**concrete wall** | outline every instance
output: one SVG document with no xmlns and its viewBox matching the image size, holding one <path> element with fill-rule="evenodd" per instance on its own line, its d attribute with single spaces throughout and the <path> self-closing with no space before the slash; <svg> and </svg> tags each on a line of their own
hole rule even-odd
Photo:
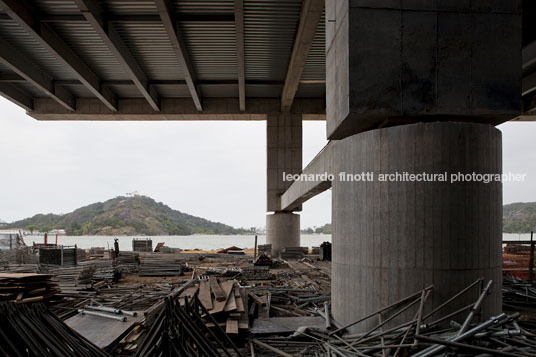
<svg viewBox="0 0 536 357">
<path fill-rule="evenodd" d="M 279 211 L 281 208 L 280 197 L 292 183 L 292 181 L 283 181 L 283 173 L 298 174 L 302 171 L 302 119 L 301 115 L 291 114 L 281 114 L 279 115 L 268 115 L 267 122 L 267 211 Z"/>
<path fill-rule="evenodd" d="M 432 121 L 453 119 L 498 124 L 520 114 L 521 82 L 521 0 L 483 0 L 467 1 L 441 0 L 433 1 L 409 0 L 327 0 L 326 5 L 326 56 L 327 134 L 329 139 L 339 139 L 365 130 L 426 120 Z"/>
<path fill-rule="evenodd" d="M 432 284 L 436 287 L 429 299 L 435 307 L 480 277 L 492 279 L 498 284 L 483 305 L 483 318 L 501 311 L 501 276 L 502 184 L 473 182 L 458 183 L 440 182 L 378 182 L 378 174 L 399 172 L 420 173 L 502 173 L 501 132 L 490 125 L 466 123 L 422 123 L 368 131 L 343 139 L 334 148 L 334 171 L 347 173 L 374 172 L 375 182 L 333 182 L 332 218 L 333 224 L 332 300 L 334 319 L 343 324 L 349 323 Z M 475 301 L 477 295 L 475 290 L 442 312 L 446 313 Z M 377 320 L 354 327 L 355 331 L 362 331 L 377 323 Z M 415 309 L 404 316 L 406 322 L 413 317 Z"/>
</svg>

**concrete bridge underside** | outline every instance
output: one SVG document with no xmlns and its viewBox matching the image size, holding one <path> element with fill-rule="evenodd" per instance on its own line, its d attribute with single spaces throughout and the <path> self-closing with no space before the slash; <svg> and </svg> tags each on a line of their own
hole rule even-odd
<svg viewBox="0 0 536 357">
<path fill-rule="evenodd" d="M 536 117 L 536 3 L 531 0 L 428 1 L 312 0 L 262 1 L 228 0 L 213 8 L 209 2 L 159 0 L 138 2 L 79 0 L 0 0 L 0 94 L 21 107 L 38 120 L 267 120 L 267 237 L 277 255 L 282 247 L 299 245 L 299 213 L 302 203 L 326 189 L 332 187 L 333 254 L 332 299 L 334 318 L 341 323 L 350 322 L 434 283 L 433 306 L 441 304 L 448 295 L 484 275 L 500 284 L 501 185 L 476 183 L 338 181 L 338 173 L 422 173 L 502 173 L 501 134 L 494 126 L 509 120 L 532 120 Z M 302 120 L 326 120 L 329 143 L 307 167 L 302 166 Z M 335 181 L 293 182 L 283 180 L 283 174 L 302 174 L 333 173 Z M 501 309 L 500 289 L 495 289 L 483 309 L 483 318 Z M 460 306 L 475 300 L 470 294 L 459 300 Z M 354 327 L 355 331 L 366 329 L 366 324 Z"/>
</svg>

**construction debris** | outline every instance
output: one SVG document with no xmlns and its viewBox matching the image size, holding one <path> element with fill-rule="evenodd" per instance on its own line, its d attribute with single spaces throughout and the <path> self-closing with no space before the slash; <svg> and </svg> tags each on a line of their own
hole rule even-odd
<svg viewBox="0 0 536 357">
<path fill-rule="evenodd" d="M 171 255 L 165 254 L 156 254 L 146 255 L 144 254 L 139 256 L 140 263 L 138 276 L 182 276 L 187 269 L 188 265 L 182 261 Z"/>
<path fill-rule="evenodd" d="M 273 265 L 273 261 L 265 252 L 261 252 L 259 256 L 254 260 L 253 264 L 256 266 L 266 266 L 270 267 Z"/>
<path fill-rule="evenodd" d="M 308 254 L 308 248 L 306 247 L 285 247 L 281 249 L 281 251 L 280 255 L 282 259 L 293 259 L 295 260 L 303 258 L 304 254 Z"/>
<path fill-rule="evenodd" d="M 50 298 L 58 292 L 57 284 L 51 280 L 52 275 L 46 274 L 24 273 L 0 273 L 0 300 L 5 301 L 13 301 L 17 303 L 26 303 L 46 300 Z"/>
<path fill-rule="evenodd" d="M 67 357 L 74 356 L 111 356 L 102 350 L 67 326 L 52 313 L 42 303 L 19 305 L 5 302 L 0 304 L 0 318 L 2 322 L 0 326 L 0 354 L 7 356 L 63 356 Z"/>
<path fill-rule="evenodd" d="M 152 239 L 146 238 L 134 238 L 132 241 L 132 251 L 137 252 L 151 252 L 153 251 L 152 244 Z"/>
<path fill-rule="evenodd" d="M 505 313 L 486 319 L 480 319 L 479 308 L 493 287 L 491 283 L 479 279 L 435 309 L 428 305 L 435 288 L 429 287 L 343 327 L 331 314 L 331 264 L 305 252 L 300 246 L 287 251 L 294 258 L 288 260 L 274 259 L 262 252 L 255 258 L 228 254 L 234 247 L 230 247 L 225 254 L 196 253 L 122 252 L 113 260 L 89 258 L 71 267 L 6 264 L 6 269 L 35 269 L 46 272 L 51 289 L 43 291 L 33 285 L 11 280 L 1 281 L 1 296 L 14 300 L 20 295 L 13 291 L 24 291 L 19 301 L 47 300 L 51 311 L 102 350 L 117 356 L 197 355 L 208 356 L 382 356 L 430 356 L 446 354 L 469 355 L 534 355 L 536 351 L 535 329 L 536 289 L 532 281 L 506 273 L 503 289 Z M 479 297 L 474 303 L 459 309 L 455 300 L 463 294 L 477 292 Z M 320 258 L 329 254 L 330 245 L 324 244 L 319 248 Z M 194 271 L 184 277 L 186 270 Z M 520 316 L 519 309 L 527 311 Z"/>
<path fill-rule="evenodd" d="M 184 303 L 180 303 L 178 297 L 188 286 L 187 284 L 167 295 L 162 308 L 149 330 L 146 337 L 138 348 L 136 356 L 186 355 L 207 356 L 242 356 L 238 349 L 213 317 L 195 295 L 190 300 L 187 296 L 183 297 Z M 211 328 L 202 320 L 202 315 L 212 322 Z"/>
</svg>

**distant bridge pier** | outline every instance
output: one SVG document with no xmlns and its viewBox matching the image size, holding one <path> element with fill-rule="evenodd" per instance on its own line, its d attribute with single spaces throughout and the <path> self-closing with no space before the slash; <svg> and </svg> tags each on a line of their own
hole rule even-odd
<svg viewBox="0 0 536 357">
<path fill-rule="evenodd" d="M 334 317 L 341 324 L 350 323 L 430 285 L 436 287 L 429 298 L 429 308 L 435 308 L 481 276 L 498 284 L 487 298 L 482 310 L 482 319 L 501 311 L 501 281 L 502 183 L 381 181 L 378 174 L 415 173 L 502 173 L 501 132 L 493 127 L 520 114 L 521 10 L 520 1 L 451 2 L 385 1 L 326 1 L 326 61 L 327 135 L 331 142 L 332 171 L 336 178 L 332 185 L 333 260 L 332 265 L 332 309 Z M 435 319 L 476 300 L 476 288 L 436 315 Z M 340 181 L 338 173 L 358 174 L 362 172 L 374 172 L 374 181 Z M 308 191 L 293 187 L 284 194 L 285 202 L 304 202 L 294 193 Z M 353 332 L 365 332 L 379 321 L 375 319 L 352 327 Z M 414 308 L 401 318 L 405 322 L 414 318 Z"/>
<path fill-rule="evenodd" d="M 279 256 L 281 248 L 300 245 L 300 215 L 292 212 L 301 210 L 301 206 L 296 207 L 292 210 L 281 211 L 281 196 L 293 182 L 284 179 L 284 175 L 289 175 L 299 174 L 302 169 L 302 116 L 294 114 L 268 114 L 267 119 L 267 211 L 272 213 L 267 214 L 266 223 L 267 244 L 272 244 L 272 256 Z"/>
</svg>

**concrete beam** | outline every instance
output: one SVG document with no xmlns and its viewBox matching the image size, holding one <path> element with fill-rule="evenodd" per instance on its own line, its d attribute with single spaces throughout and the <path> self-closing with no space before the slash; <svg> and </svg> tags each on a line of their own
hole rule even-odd
<svg viewBox="0 0 536 357">
<path fill-rule="evenodd" d="M 168 0 L 154 0 L 161 19 L 170 40 L 175 53 L 181 67 L 191 96 L 198 111 L 203 111 L 200 99 L 200 96 L 195 86 L 196 77 L 192 67 L 191 62 L 185 47 L 183 39 L 175 20 L 173 16 L 172 5 Z"/>
<path fill-rule="evenodd" d="M 57 58 L 60 63 L 71 71 L 87 88 L 90 92 L 94 95 L 112 111 L 116 110 L 116 97 L 109 89 L 101 88 L 101 80 L 87 65 L 52 29 L 48 24 L 40 22 L 40 18 L 24 1 L 18 0 L 0 0 L 0 6 L 9 18 L 23 28 L 27 33 L 31 37 Z"/>
<path fill-rule="evenodd" d="M 245 111 L 245 66 L 245 57 L 244 22 L 244 17 L 243 0 L 234 0 L 235 22 L 236 44 L 237 49 L 238 79 L 239 94 L 240 110 Z"/>
<path fill-rule="evenodd" d="M 293 211 L 298 209 L 305 202 L 311 198 L 331 188 L 332 182 L 327 179 L 321 178 L 310 181 L 308 180 L 294 181 L 281 197 L 281 211 Z M 324 174 L 334 174 L 332 168 L 333 156 L 332 158 L 333 148 L 337 141 L 331 142 L 323 148 L 311 162 L 303 169 L 301 174 L 309 177 Z"/>
<path fill-rule="evenodd" d="M 527 76 L 522 79 L 522 95 L 524 96 L 536 90 L 536 72 L 534 72 Z"/>
<path fill-rule="evenodd" d="M 161 23 L 161 19 L 159 15 L 146 14 L 140 15 L 119 15 L 107 14 L 107 20 L 116 23 L 146 23 L 159 24 Z M 180 17 L 181 22 L 235 22 L 234 14 L 230 14 L 184 14 Z M 46 15 L 41 20 L 42 22 L 53 23 L 78 23 L 87 21 L 83 15 Z M 10 18 L 0 13 L 0 21 L 4 21 Z"/>
<path fill-rule="evenodd" d="M 55 85 L 53 78 L 45 73 L 34 65 L 22 54 L 15 48 L 2 38 L 0 38 L 0 62 L 4 64 L 21 77 L 43 92 L 65 108 L 71 111 L 75 111 L 75 105 L 74 96 L 62 87 Z"/>
<path fill-rule="evenodd" d="M 15 73 L 0 73 L 0 82 L 3 83 L 23 83 L 27 81 L 22 77 Z"/>
<path fill-rule="evenodd" d="M 246 112 L 240 111 L 239 104 L 236 98 L 206 98 L 203 113 L 199 112 L 190 98 L 161 98 L 161 111 L 156 113 L 144 98 L 119 99 L 118 104 L 118 111 L 114 112 L 97 100 L 92 98 L 76 98 L 76 111 L 71 112 L 49 98 L 34 98 L 34 111 L 28 114 L 38 120 L 104 121 L 129 121 L 190 120 L 208 121 L 213 120 L 266 120 L 267 115 L 275 115 L 280 113 L 280 101 L 275 98 L 248 98 Z M 303 98 L 297 98 L 293 108 L 293 114 L 300 114 L 303 120 L 325 120 L 323 99 Z"/>
<path fill-rule="evenodd" d="M 76 5 L 79 7 L 83 15 L 95 31 L 99 37 L 110 50 L 116 59 L 121 65 L 141 93 L 155 111 L 159 111 L 159 97 L 155 90 L 149 88 L 147 76 L 136 62 L 134 58 L 126 46 L 113 25 L 107 22 L 107 20 L 97 1 L 93 0 L 75 0 Z"/>
<path fill-rule="evenodd" d="M 1 96 L 18 105 L 28 111 L 33 111 L 33 99 L 21 90 L 14 85 L 9 83 L 0 83 L 0 94 Z"/>
<path fill-rule="evenodd" d="M 534 41 L 523 47 L 522 52 L 522 69 L 525 69 L 531 66 L 536 63 L 536 41 Z"/>
<path fill-rule="evenodd" d="M 284 86 L 282 91 L 281 100 L 281 112 L 288 112 L 292 106 L 293 101 L 298 88 L 305 64 L 320 20 L 324 9 L 324 0 L 303 0 L 299 25 L 295 39 L 291 58 L 288 67 Z"/>
</svg>

